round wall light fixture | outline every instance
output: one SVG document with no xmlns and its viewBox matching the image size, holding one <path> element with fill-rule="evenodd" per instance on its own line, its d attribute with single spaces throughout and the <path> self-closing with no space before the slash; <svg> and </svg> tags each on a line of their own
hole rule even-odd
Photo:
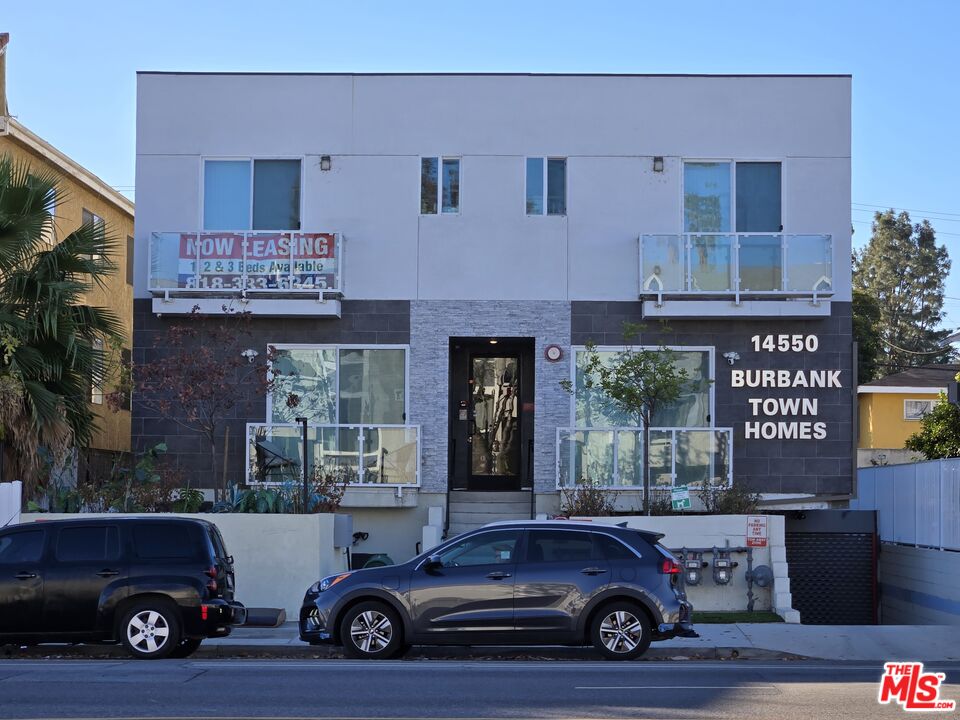
<svg viewBox="0 0 960 720">
<path fill-rule="evenodd" d="M 544 356 L 547 361 L 552 362 L 559 362 L 563 357 L 563 350 L 558 344 L 549 344 L 544 350 Z"/>
</svg>

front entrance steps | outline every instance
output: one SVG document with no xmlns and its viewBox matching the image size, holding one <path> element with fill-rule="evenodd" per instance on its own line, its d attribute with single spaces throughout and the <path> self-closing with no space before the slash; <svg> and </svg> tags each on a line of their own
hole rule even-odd
<svg viewBox="0 0 960 720">
<path fill-rule="evenodd" d="M 488 523 L 505 520 L 528 520 L 531 516 L 531 491 L 506 492 L 451 491 L 449 499 L 449 526 L 448 537 L 479 528 Z"/>
</svg>

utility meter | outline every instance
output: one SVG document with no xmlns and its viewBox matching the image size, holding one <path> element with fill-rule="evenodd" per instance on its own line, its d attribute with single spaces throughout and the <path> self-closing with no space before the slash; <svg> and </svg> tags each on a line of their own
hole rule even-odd
<svg viewBox="0 0 960 720">
<path fill-rule="evenodd" d="M 713 576 L 715 584 L 724 585 L 729 583 L 732 578 L 732 570 L 739 564 L 731 559 L 730 552 L 721 550 L 715 548 L 713 552 L 714 557 L 713 564 Z"/>
<path fill-rule="evenodd" d="M 702 570 L 705 565 L 702 560 L 702 553 L 698 552 L 691 552 L 686 555 L 683 563 L 685 576 L 685 583 L 692 586 L 699 585 L 702 579 Z"/>
</svg>

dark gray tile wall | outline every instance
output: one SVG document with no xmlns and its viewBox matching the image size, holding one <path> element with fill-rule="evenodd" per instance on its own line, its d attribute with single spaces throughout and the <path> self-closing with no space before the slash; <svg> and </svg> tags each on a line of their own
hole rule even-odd
<svg viewBox="0 0 960 720">
<path fill-rule="evenodd" d="M 715 426 L 734 428 L 734 480 L 758 491 L 768 493 L 846 494 L 852 491 L 854 470 L 853 455 L 855 386 L 850 303 L 832 302 L 829 318 L 737 318 L 671 319 L 663 323 L 657 318 L 643 318 L 641 302 L 573 302 L 571 310 L 571 341 L 578 346 L 590 340 L 600 345 L 623 345 L 623 322 L 643 323 L 641 337 L 633 342 L 647 344 L 712 346 L 716 348 Z M 841 389 L 731 388 L 732 369 L 840 370 Z M 827 437 L 821 440 L 780 440 L 744 439 L 745 421 L 794 421 L 826 421 Z M 818 398 L 818 417 L 753 417 L 748 398 Z M 751 336 L 783 333 L 819 336 L 819 350 L 813 353 L 754 352 Z M 732 368 L 721 356 L 730 351 L 737 352 L 741 358 Z"/>
<path fill-rule="evenodd" d="M 269 343 L 343 344 L 408 344 L 410 340 L 410 301 L 389 301 L 343 300 L 341 318 L 308 318 L 298 317 L 276 318 L 252 317 L 249 325 L 250 335 L 243 340 L 263 355 Z M 209 445 L 204 437 L 173 419 L 164 417 L 138 403 L 134 394 L 132 418 L 132 441 L 134 450 L 139 451 L 164 441 L 168 447 L 166 461 L 192 480 L 195 487 L 210 487 L 215 485 L 211 478 L 211 461 Z M 237 401 L 225 423 L 230 429 L 227 468 L 228 483 L 241 483 L 245 458 L 245 423 L 265 421 L 266 398 L 255 390 L 255 382 L 242 383 L 237 377 Z M 149 361 L 162 347 L 168 328 L 174 322 L 215 323 L 217 318 L 171 316 L 157 317 L 151 310 L 151 299 L 134 300 L 134 336 L 133 359 L 135 366 Z M 218 475 L 222 472 L 223 452 L 223 429 L 216 441 Z"/>
</svg>

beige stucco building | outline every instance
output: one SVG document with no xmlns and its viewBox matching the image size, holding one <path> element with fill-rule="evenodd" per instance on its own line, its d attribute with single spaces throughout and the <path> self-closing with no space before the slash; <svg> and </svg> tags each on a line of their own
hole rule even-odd
<svg viewBox="0 0 960 720">
<path fill-rule="evenodd" d="M 99 428 L 91 444 L 92 448 L 105 451 L 128 451 L 130 447 L 131 414 L 128 408 L 114 412 L 108 407 L 105 396 L 115 388 L 120 378 L 119 367 L 122 359 L 130 357 L 132 334 L 134 204 L 95 175 L 25 127 L 9 114 L 5 91 L 3 63 L 7 40 L 6 34 L 0 34 L 0 156 L 7 155 L 18 161 L 28 163 L 32 169 L 53 172 L 59 177 L 64 197 L 57 207 L 53 241 L 63 238 L 85 222 L 103 220 L 117 247 L 113 257 L 117 271 L 107 279 L 104 287 L 95 287 L 86 294 L 85 302 L 93 306 L 108 307 L 115 313 L 123 326 L 124 338 L 118 347 L 105 347 L 111 368 L 110 377 L 103 388 L 91 388 L 89 402 L 98 419 Z"/>
</svg>

